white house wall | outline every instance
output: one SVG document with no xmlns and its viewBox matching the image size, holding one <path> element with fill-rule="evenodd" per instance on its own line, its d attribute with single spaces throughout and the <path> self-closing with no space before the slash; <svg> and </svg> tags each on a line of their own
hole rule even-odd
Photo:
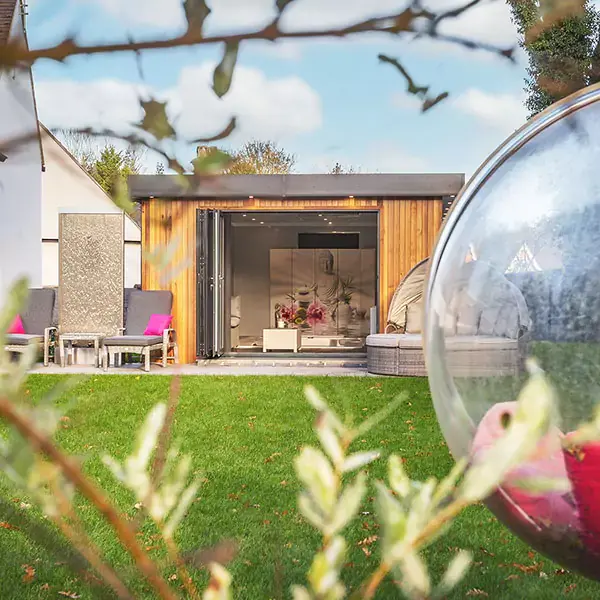
<svg viewBox="0 0 600 600">
<path fill-rule="evenodd" d="M 21 144 L 16 148 L 6 150 L 7 160 L 0 165 L 0 300 L 14 279 L 27 275 L 32 286 L 39 286 L 42 280 L 41 249 L 41 185 L 42 167 L 40 147 L 37 137 L 37 118 L 33 96 L 30 71 L 0 72 L 0 139 L 8 140 L 32 135 L 30 140 Z M 23 37 L 22 21 L 17 9 L 10 37 Z"/>
<path fill-rule="evenodd" d="M 42 178 L 42 228 L 43 250 L 43 285 L 48 286 L 58 285 L 58 263 L 59 213 L 96 213 L 109 214 L 121 212 L 103 190 L 81 167 L 53 136 L 43 129 L 42 136 L 46 168 Z M 126 216 L 124 233 L 125 239 L 125 286 L 130 287 L 141 282 L 141 230 L 134 221 Z"/>
</svg>

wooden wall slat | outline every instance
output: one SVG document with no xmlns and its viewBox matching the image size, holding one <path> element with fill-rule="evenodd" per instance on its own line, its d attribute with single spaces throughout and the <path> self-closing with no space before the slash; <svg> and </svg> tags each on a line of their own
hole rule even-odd
<svg viewBox="0 0 600 600">
<path fill-rule="evenodd" d="M 196 210 L 209 208 L 227 210 L 262 211 L 377 210 L 380 215 L 379 249 L 380 271 L 379 275 L 380 317 L 381 331 L 385 327 L 389 302 L 399 282 L 416 263 L 430 255 L 442 221 L 442 199 L 398 200 L 350 199 L 343 200 L 335 199 L 287 200 L 263 200 L 259 199 L 231 200 L 153 200 L 142 204 L 142 284 L 144 289 L 170 289 L 174 295 L 173 317 L 180 345 L 180 358 L 183 363 L 194 363 L 196 356 Z M 170 243 L 174 248 L 169 265 L 161 270 L 159 262 L 154 258 L 169 247 Z"/>
</svg>

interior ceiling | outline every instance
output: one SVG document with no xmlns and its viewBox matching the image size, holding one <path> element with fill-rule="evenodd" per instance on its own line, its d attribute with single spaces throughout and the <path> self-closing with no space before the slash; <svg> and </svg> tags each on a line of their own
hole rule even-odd
<svg viewBox="0 0 600 600">
<path fill-rule="evenodd" d="M 373 212 L 355 212 L 351 211 L 337 212 L 324 211 L 320 212 L 263 212 L 231 213 L 231 223 L 235 227 L 325 227 L 333 227 L 361 227 L 377 227 L 377 214 Z"/>
</svg>

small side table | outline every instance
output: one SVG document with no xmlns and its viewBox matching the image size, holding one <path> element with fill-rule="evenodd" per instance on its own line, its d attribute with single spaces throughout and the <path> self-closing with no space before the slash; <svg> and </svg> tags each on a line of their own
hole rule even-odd
<svg viewBox="0 0 600 600">
<path fill-rule="evenodd" d="M 302 335 L 300 329 L 296 328 L 278 328 L 276 329 L 267 329 L 263 330 L 263 352 L 267 352 L 269 350 L 290 350 L 297 354 L 301 346 Z"/>
<path fill-rule="evenodd" d="M 59 335 L 59 343 L 61 367 L 65 367 L 69 362 L 67 359 L 65 352 L 65 342 L 67 345 L 68 354 L 71 359 L 71 365 L 73 362 L 73 342 L 82 342 L 93 343 L 94 349 L 95 367 L 99 369 L 100 363 L 100 346 L 104 337 L 104 334 L 94 333 L 65 333 Z"/>
</svg>

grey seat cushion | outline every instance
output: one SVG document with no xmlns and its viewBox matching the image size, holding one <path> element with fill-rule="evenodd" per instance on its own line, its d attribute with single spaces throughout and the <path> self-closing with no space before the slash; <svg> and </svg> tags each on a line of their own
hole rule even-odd
<svg viewBox="0 0 600 600">
<path fill-rule="evenodd" d="M 410 334 L 375 334 L 367 336 L 366 345 L 369 347 L 380 347 L 412 349 L 414 348 L 421 349 L 423 345 L 422 336 L 419 334 Z"/>
<path fill-rule="evenodd" d="M 173 299 L 173 294 L 169 291 L 156 291 L 136 290 L 129 293 L 125 325 L 127 336 L 142 336 L 147 326 L 149 320 L 152 314 L 171 314 Z"/>
<path fill-rule="evenodd" d="M 136 346 L 143 347 L 162 343 L 164 339 L 160 336 L 127 335 L 122 336 L 117 336 L 106 338 L 104 338 L 103 343 L 106 346 Z"/>
<path fill-rule="evenodd" d="M 55 311 L 55 304 L 56 294 L 54 289 L 50 288 L 29 289 L 30 294 L 27 307 L 21 314 L 24 328 L 27 334 L 39 335 L 43 335 L 46 328 L 56 325 L 54 321 Z"/>
<path fill-rule="evenodd" d="M 39 343 L 43 342 L 44 338 L 43 336 L 27 334 L 7 334 L 5 338 L 5 345 L 26 346 L 31 343 Z"/>
</svg>

